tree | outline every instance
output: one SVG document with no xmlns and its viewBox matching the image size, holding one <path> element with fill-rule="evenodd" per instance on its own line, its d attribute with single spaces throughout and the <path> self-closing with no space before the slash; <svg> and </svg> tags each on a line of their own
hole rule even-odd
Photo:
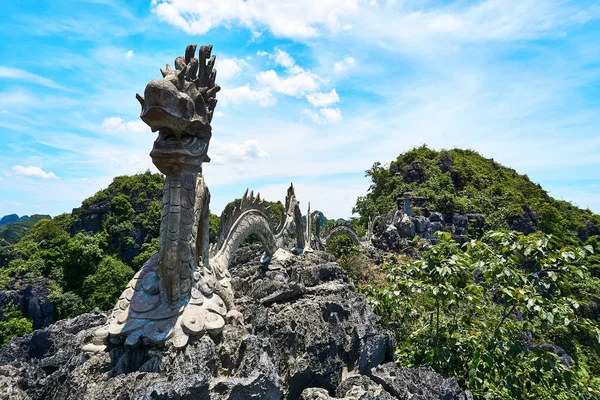
<svg viewBox="0 0 600 400">
<path fill-rule="evenodd" d="M 6 305 L 2 311 L 2 318 L 0 321 L 0 347 L 4 347 L 11 338 L 25 335 L 32 332 L 33 326 L 31 320 L 23 317 L 21 311 L 18 307 L 11 303 L 11 304 Z"/>
<path fill-rule="evenodd" d="M 556 248 L 552 237 L 540 233 L 527 236 L 515 233 L 490 232 L 480 240 L 472 240 L 462 249 L 446 234 L 441 234 L 437 245 L 423 244 L 421 258 L 397 264 L 385 264 L 387 284 L 367 286 L 366 290 L 376 312 L 395 328 L 398 358 L 405 366 L 430 366 L 447 376 L 453 376 L 477 396 L 493 398 L 573 398 L 582 393 L 600 394 L 586 379 L 587 373 L 580 364 L 571 369 L 566 368 L 554 354 L 544 351 L 538 346 L 556 327 L 567 326 L 586 333 L 598 343 L 600 332 L 595 324 L 578 314 L 579 303 L 561 293 L 564 286 L 584 276 L 583 257 L 593 249 L 573 247 Z"/>
<path fill-rule="evenodd" d="M 63 267 L 64 285 L 64 290 L 78 292 L 86 276 L 94 273 L 98 265 L 105 255 L 104 250 L 106 247 L 105 237 L 98 235 L 91 236 L 78 233 L 69 240 L 65 247 L 65 251 Z"/>
<path fill-rule="evenodd" d="M 97 307 L 103 310 L 108 310 L 112 308 L 134 273 L 132 269 L 121 261 L 113 257 L 108 256 L 102 260 L 95 273 L 87 277 L 83 284 L 83 293 L 85 300 L 86 308 L 91 309 Z"/>
</svg>

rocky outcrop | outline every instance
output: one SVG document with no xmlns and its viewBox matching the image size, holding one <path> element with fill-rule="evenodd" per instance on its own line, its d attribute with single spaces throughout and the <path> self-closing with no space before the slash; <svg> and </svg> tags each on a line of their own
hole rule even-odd
<svg viewBox="0 0 600 400">
<path fill-rule="evenodd" d="M 91 339 L 94 328 L 104 324 L 107 315 L 97 311 L 57 323 L 23 338 L 13 339 L 0 353 L 0 397 L 31 399 L 220 399 L 405 399 L 409 395 L 416 399 L 465 399 L 455 380 L 443 378 L 430 370 L 404 370 L 393 364 L 393 339 L 370 309 L 363 295 L 358 293 L 344 271 L 328 253 L 316 251 L 297 256 L 281 250 L 267 268 L 255 261 L 251 248 L 244 257 L 240 254 L 237 260 L 250 262 L 236 265 L 231 270 L 237 308 L 244 316 L 244 325 L 226 325 L 221 333 L 195 339 L 183 350 L 152 346 L 146 343 L 133 348 L 112 344 L 108 351 L 92 355 L 81 352 L 81 347 Z"/>
<path fill-rule="evenodd" d="M 534 232 L 538 230 L 538 215 L 530 206 L 524 205 L 522 206 L 523 214 L 512 220 L 511 225 L 511 229 L 525 234 L 529 234 Z"/>
<path fill-rule="evenodd" d="M 44 278 L 34 278 L 24 277 L 11 282 L 7 285 L 5 290 L 0 290 L 0 317 L 5 306 L 9 304 L 13 304 L 22 311 L 23 316 L 32 320 L 34 330 L 35 329 L 46 327 L 55 321 L 55 307 L 48 297 L 49 293 L 49 281 Z"/>
</svg>

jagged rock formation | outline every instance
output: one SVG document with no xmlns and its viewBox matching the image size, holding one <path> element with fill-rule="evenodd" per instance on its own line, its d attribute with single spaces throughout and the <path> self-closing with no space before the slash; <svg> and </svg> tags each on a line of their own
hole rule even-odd
<svg viewBox="0 0 600 400">
<path fill-rule="evenodd" d="M 109 351 L 90 355 L 80 349 L 92 337 L 95 328 L 105 323 L 107 315 L 97 312 L 62 321 L 21 338 L 13 339 L 0 353 L 0 398 L 29 399 L 85 399 L 89 400 L 128 399 L 292 399 L 467 399 L 453 379 L 446 379 L 428 369 L 400 369 L 391 362 L 393 355 L 392 335 L 382 328 L 379 318 L 372 313 L 363 295 L 358 293 L 342 268 L 334 262 L 331 255 L 318 251 L 295 256 L 287 251 L 279 250 L 267 270 L 260 262 L 232 265 L 231 270 L 237 308 L 244 316 L 244 325 L 227 325 L 219 332 L 191 338 L 186 349 L 160 346 L 109 344 Z"/>
<path fill-rule="evenodd" d="M 33 328 L 37 329 L 49 326 L 55 319 L 55 307 L 49 299 L 49 287 L 47 279 L 38 277 L 25 277 L 19 280 L 18 285 L 14 282 L 10 282 L 5 289 L 0 291 L 0 319 L 2 316 L 2 311 L 6 305 L 12 304 L 21 310 L 23 316 L 32 320 Z"/>
<path fill-rule="evenodd" d="M 397 251 L 409 245 L 413 238 L 417 237 L 433 243 L 437 241 L 437 231 L 449 232 L 455 240 L 462 243 L 468 240 L 469 229 L 474 233 L 482 231 L 485 219 L 481 214 L 471 214 L 461 215 L 457 213 L 446 215 L 436 212 L 431 212 L 422 206 L 420 209 L 423 215 L 417 215 L 411 207 L 411 197 L 409 193 L 405 193 L 402 198 L 398 199 L 396 211 L 392 214 L 376 216 L 369 221 L 367 231 L 364 237 L 360 237 L 348 224 L 334 226 L 324 238 L 320 238 L 320 230 L 317 230 L 313 248 L 324 249 L 330 239 L 339 235 L 345 235 L 356 245 L 361 245 L 368 248 L 373 247 L 387 251 Z M 421 206 L 425 198 L 414 198 Z"/>
</svg>

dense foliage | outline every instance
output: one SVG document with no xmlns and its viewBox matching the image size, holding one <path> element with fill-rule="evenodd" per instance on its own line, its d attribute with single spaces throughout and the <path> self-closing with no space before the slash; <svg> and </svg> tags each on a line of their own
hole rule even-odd
<svg viewBox="0 0 600 400">
<path fill-rule="evenodd" d="M 73 210 L 73 214 L 63 214 L 52 219 L 48 216 L 32 216 L 28 220 L 9 223 L 0 227 L 0 232 L 6 232 L 10 241 L 0 242 L 0 290 L 8 286 L 20 287 L 21 283 L 32 277 L 45 277 L 50 293 L 49 297 L 55 307 L 57 319 L 75 316 L 97 307 L 106 311 L 113 306 L 129 280 L 158 248 L 161 201 L 164 179 L 162 175 L 148 172 L 140 174 L 116 177 L 110 185 L 82 202 L 82 206 Z M 0 344 L 10 337 L 31 331 L 31 321 L 16 311 L 3 313 L 5 320 L 0 321 Z M 283 216 L 285 207 L 279 202 L 267 202 L 276 225 Z M 220 217 L 210 213 L 209 230 L 213 241 L 219 229 Z M 227 206 L 232 207 L 235 201 Z"/>
<path fill-rule="evenodd" d="M 478 398 L 506 399 L 543 398 L 564 399 L 593 397 L 599 395 L 600 382 L 597 371 L 578 352 L 572 353 L 574 366 L 543 349 L 558 331 L 566 330 L 586 338 L 596 352 L 599 345 L 600 331 L 597 325 L 581 311 L 580 302 L 567 295 L 573 282 L 585 282 L 587 272 L 583 263 L 586 254 L 593 251 L 592 246 L 558 248 L 552 237 L 540 233 L 528 235 L 491 231 L 480 240 L 473 240 L 461 248 L 446 234 L 441 236 L 438 245 L 424 245 L 418 258 L 384 264 L 385 282 L 362 286 L 374 308 L 395 330 L 398 361 L 406 366 L 430 366 L 442 374 L 455 377 Z"/>
<path fill-rule="evenodd" d="M 39 221 L 43 219 L 50 219 L 50 215 L 43 215 L 35 214 L 28 218 L 7 223 L 0 226 L 0 245 L 14 244 L 23 238 L 27 234 L 28 234 L 32 226 Z"/>
<path fill-rule="evenodd" d="M 457 149 L 436 151 L 423 146 L 409 151 L 400 155 L 386 167 L 377 162 L 365 173 L 372 179 L 372 184 L 368 193 L 358 199 L 353 212 L 360 213 L 362 225 L 366 225 L 368 218 L 374 215 L 387 213 L 395 209 L 397 200 L 407 191 L 413 195 L 426 198 L 425 205 L 429 210 L 450 214 L 457 212 L 462 214 L 471 213 L 480 213 L 486 216 L 485 230 L 510 229 L 518 229 L 522 227 L 531 232 L 538 230 L 554 235 L 566 243 L 574 244 L 600 232 L 600 216 L 588 210 L 582 210 L 568 202 L 554 199 L 538 184 L 531 182 L 527 176 L 519 174 L 514 170 L 503 166 L 491 159 L 486 159 L 474 151 Z M 535 214 L 533 221 L 528 220 L 528 206 Z"/>
<path fill-rule="evenodd" d="M 10 284 L 17 288 L 21 279 L 33 277 L 44 277 L 50 291 L 49 297 L 55 307 L 58 319 L 74 316 L 97 307 L 106 310 L 112 307 L 125 286 L 133 275 L 158 247 L 157 240 L 159 230 L 162 187 L 164 181 L 162 175 L 148 172 L 142 174 L 116 177 L 110 185 L 84 201 L 80 208 L 73 210 L 73 214 L 64 214 L 54 218 L 33 216 L 27 220 L 8 224 L 1 227 L 5 229 L 17 224 L 29 223 L 24 236 L 10 246 L 4 245 L 0 254 L 0 289 Z M 13 336 L 27 331 L 22 315 L 5 314 L 7 327 L 5 337 Z"/>
</svg>

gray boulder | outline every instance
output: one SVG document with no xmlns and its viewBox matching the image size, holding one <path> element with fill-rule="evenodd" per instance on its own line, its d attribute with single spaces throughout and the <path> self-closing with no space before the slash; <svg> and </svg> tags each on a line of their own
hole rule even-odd
<svg viewBox="0 0 600 400">
<path fill-rule="evenodd" d="M 417 216 L 419 217 L 410 218 L 413 223 L 417 234 L 427 232 L 427 230 L 429 226 L 429 219 L 423 216 Z"/>
<path fill-rule="evenodd" d="M 416 228 L 414 223 L 409 216 L 404 216 L 401 221 L 396 224 L 396 227 L 398 231 L 399 237 L 404 238 L 411 239 L 415 237 L 416 233 Z"/>
<path fill-rule="evenodd" d="M 467 216 L 463 215 L 455 214 L 453 217 L 453 224 L 455 228 L 455 233 L 458 235 L 466 235 L 468 232 L 468 220 Z"/>
<path fill-rule="evenodd" d="M 430 222 L 438 222 L 445 223 L 443 215 L 439 212 L 432 212 L 429 217 Z"/>
<path fill-rule="evenodd" d="M 112 344 L 108 351 L 97 354 L 85 354 L 80 348 L 91 340 L 93 330 L 105 322 L 106 315 L 97 311 L 59 322 L 24 337 L 12 340 L 0 353 L 0 398 L 43 399 L 81 399 L 92 400 L 127 399 L 143 400 L 168 399 L 260 399 L 264 400 L 283 399 L 398 399 L 406 393 L 425 394 L 422 398 L 459 399 L 460 390 L 449 381 L 432 372 L 411 372 L 389 363 L 393 358 L 393 338 L 369 307 L 364 296 L 358 293 L 344 271 L 328 253 L 317 251 L 300 255 L 274 259 L 267 269 L 254 260 L 231 268 L 236 305 L 244 317 L 244 326 L 228 324 L 220 334 L 213 336 L 206 335 L 192 340 L 183 351 L 144 344 L 133 347 Z"/>
</svg>

